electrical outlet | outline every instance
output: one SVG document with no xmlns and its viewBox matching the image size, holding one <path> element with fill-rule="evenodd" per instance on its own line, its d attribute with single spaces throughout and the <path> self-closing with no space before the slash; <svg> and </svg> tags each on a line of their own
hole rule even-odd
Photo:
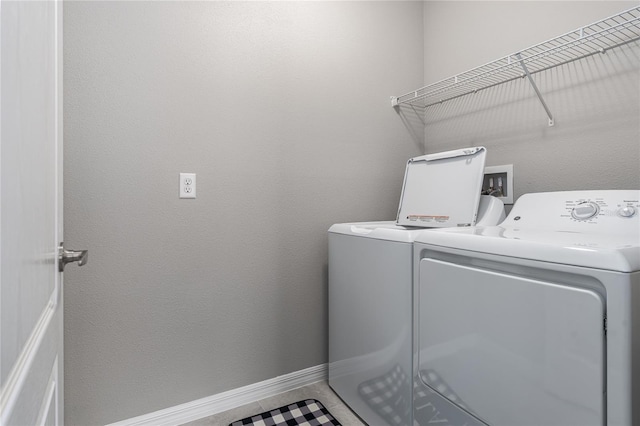
<svg viewBox="0 0 640 426">
<path fill-rule="evenodd" d="M 196 198 L 196 173 L 180 173 L 179 190 L 179 198 Z"/>
</svg>

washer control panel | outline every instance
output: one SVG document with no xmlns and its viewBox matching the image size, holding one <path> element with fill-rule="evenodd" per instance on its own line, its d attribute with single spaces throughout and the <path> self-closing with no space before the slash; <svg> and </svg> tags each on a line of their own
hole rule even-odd
<svg viewBox="0 0 640 426">
<path fill-rule="evenodd" d="M 523 229 L 556 230 L 566 232 L 578 232 L 628 234 L 640 234 L 640 190 L 595 190 L 593 191 L 570 191 L 526 194 L 519 198 L 502 226 Z"/>
<path fill-rule="evenodd" d="M 565 201 L 565 207 L 568 214 L 560 216 L 570 218 L 577 221 L 596 221 L 605 218 L 614 217 L 628 219 L 638 215 L 638 211 L 640 208 L 640 204 L 639 200 L 633 197 L 627 198 L 620 198 L 609 196 L 600 196 L 602 197 L 570 199 Z"/>
</svg>

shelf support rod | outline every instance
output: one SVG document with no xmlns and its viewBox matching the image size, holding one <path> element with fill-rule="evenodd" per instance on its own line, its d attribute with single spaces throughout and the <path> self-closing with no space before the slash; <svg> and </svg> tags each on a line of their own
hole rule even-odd
<svg viewBox="0 0 640 426">
<path fill-rule="evenodd" d="M 522 68 L 529 81 L 540 101 L 548 116 L 549 122 L 548 120 L 549 126 L 554 126 L 554 121 L 553 116 L 540 92 L 522 58 L 520 52 L 515 55 L 519 61 Z"/>
</svg>

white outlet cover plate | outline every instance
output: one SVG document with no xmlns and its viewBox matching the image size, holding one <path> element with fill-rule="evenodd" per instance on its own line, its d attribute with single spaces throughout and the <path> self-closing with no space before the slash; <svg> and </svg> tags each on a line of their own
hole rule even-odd
<svg viewBox="0 0 640 426">
<path fill-rule="evenodd" d="M 514 204 L 513 197 L 513 166 L 511 163 L 510 165 L 490 166 L 486 166 L 484 169 L 484 175 L 490 174 L 507 173 L 507 183 L 506 181 L 507 188 L 507 192 L 506 196 L 502 197 L 495 197 L 503 201 L 504 204 Z"/>
<path fill-rule="evenodd" d="M 180 173 L 179 190 L 179 198 L 194 199 L 196 198 L 196 173 Z"/>
</svg>

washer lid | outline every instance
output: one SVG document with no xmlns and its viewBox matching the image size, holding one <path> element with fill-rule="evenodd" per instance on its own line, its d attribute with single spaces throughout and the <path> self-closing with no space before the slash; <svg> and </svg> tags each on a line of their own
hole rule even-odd
<svg viewBox="0 0 640 426">
<path fill-rule="evenodd" d="M 416 243 L 467 250 L 540 261 L 623 272 L 640 271 L 640 190 L 612 190 L 608 191 L 574 191 L 528 194 L 520 198 L 507 218 L 500 226 L 477 227 L 462 229 L 444 229 L 422 234 L 416 238 Z M 585 206 L 593 208 L 594 214 L 588 217 L 580 216 Z M 630 211 L 636 212 L 629 216 Z"/>
<path fill-rule="evenodd" d="M 399 225 L 437 228 L 475 225 L 482 186 L 486 153 L 486 149 L 482 147 L 473 147 L 412 158 L 407 163 L 402 191 L 396 223 Z"/>
<path fill-rule="evenodd" d="M 423 229 L 409 228 L 397 225 L 392 221 L 382 221 L 380 222 L 370 222 L 348 223 L 335 224 L 331 226 L 328 232 L 336 234 L 350 235 L 359 237 L 408 243 L 413 243 L 418 234 L 425 231 Z"/>
</svg>

